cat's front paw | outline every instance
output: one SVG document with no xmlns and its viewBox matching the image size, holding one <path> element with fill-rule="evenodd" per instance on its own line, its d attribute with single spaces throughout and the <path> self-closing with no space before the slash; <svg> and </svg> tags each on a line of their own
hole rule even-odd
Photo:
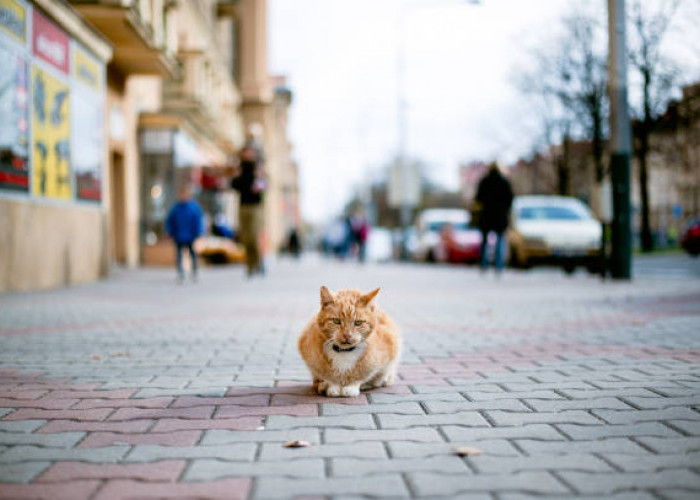
<svg viewBox="0 0 700 500">
<path fill-rule="evenodd" d="M 355 397 L 359 396 L 360 392 L 360 388 L 359 385 L 352 385 L 354 386 L 350 386 L 342 387 L 340 391 L 340 395 L 344 397 Z"/>
<path fill-rule="evenodd" d="M 340 386 L 332 384 L 328 384 L 326 389 L 325 394 L 328 397 L 338 397 L 342 395 L 342 390 L 343 390 Z"/>
<path fill-rule="evenodd" d="M 325 395 L 329 385 L 328 382 L 322 381 L 318 381 L 315 385 L 317 393 L 322 396 Z"/>
</svg>

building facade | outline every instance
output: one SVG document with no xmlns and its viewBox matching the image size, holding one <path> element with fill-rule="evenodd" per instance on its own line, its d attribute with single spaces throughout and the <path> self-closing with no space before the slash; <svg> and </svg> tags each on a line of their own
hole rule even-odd
<svg viewBox="0 0 700 500">
<path fill-rule="evenodd" d="M 247 130 L 258 127 L 270 186 L 265 203 L 267 248 L 276 252 L 290 227 L 299 224 L 297 171 L 286 132 L 291 93 L 273 80 L 267 70 L 267 0 L 218 1 L 214 0 L 90 0 L 56 1 L 0 0 L 0 60 L 13 70 L 1 76 L 7 80 L 0 88 L 0 291 L 38 289 L 97 279 L 108 274 L 111 265 L 169 264 L 175 258 L 164 228 L 165 217 L 181 184 L 191 184 L 207 215 L 207 222 L 218 216 L 237 226 L 237 195 L 227 187 Z"/>
<path fill-rule="evenodd" d="M 105 176 L 106 154 L 106 77 L 105 66 L 112 56 L 112 46 L 71 7 L 61 2 L 10 0 L 0 0 L 0 102 L 0 292 L 47 288 L 88 281 L 107 274 L 109 266 L 109 226 Z"/>
</svg>

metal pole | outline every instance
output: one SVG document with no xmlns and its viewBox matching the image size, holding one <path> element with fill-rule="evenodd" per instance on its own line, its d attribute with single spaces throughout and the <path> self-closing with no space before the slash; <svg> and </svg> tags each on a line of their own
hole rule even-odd
<svg viewBox="0 0 700 500">
<path fill-rule="evenodd" d="M 610 164 L 612 191 L 612 202 L 613 210 L 610 270 L 612 279 L 631 280 L 631 220 L 630 197 L 630 157 L 632 146 L 627 94 L 627 55 L 625 33 L 626 23 L 625 0 L 608 0 L 609 56 L 609 73 L 611 149 L 611 160 Z"/>
<path fill-rule="evenodd" d="M 397 159 L 400 176 L 400 185 L 401 199 L 400 210 L 401 242 L 400 257 L 403 261 L 408 259 L 408 230 L 411 223 L 411 206 L 408 199 L 409 195 L 408 191 L 409 177 L 407 158 L 407 132 L 406 109 L 405 66 L 404 27 L 404 4 L 399 5 L 397 29 L 398 34 L 397 51 L 397 84 L 398 88 L 397 97 L 397 112 L 398 150 Z"/>
</svg>

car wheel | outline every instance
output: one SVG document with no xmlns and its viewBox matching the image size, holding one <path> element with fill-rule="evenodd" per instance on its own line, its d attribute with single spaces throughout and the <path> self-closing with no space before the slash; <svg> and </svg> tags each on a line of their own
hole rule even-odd
<svg viewBox="0 0 700 500">
<path fill-rule="evenodd" d="M 435 256 L 433 251 L 434 250 L 430 249 L 427 254 L 426 257 L 426 262 L 432 263 L 436 262 Z"/>
<path fill-rule="evenodd" d="M 563 268 L 564 272 L 568 275 L 572 275 L 574 272 L 576 268 L 575 264 L 571 263 L 565 263 L 563 266 Z"/>
</svg>

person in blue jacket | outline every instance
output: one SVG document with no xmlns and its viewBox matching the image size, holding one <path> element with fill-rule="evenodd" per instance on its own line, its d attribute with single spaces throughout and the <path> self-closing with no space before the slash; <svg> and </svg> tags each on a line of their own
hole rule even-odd
<svg viewBox="0 0 700 500">
<path fill-rule="evenodd" d="M 192 278 L 194 282 L 197 277 L 197 261 L 194 249 L 193 244 L 197 237 L 201 235 L 203 231 L 202 210 L 198 203 L 192 199 L 192 192 L 190 186 L 183 186 L 180 191 L 178 198 L 179 200 L 171 209 L 167 217 L 166 226 L 167 233 L 172 237 L 176 246 L 177 270 L 180 283 L 184 281 L 185 275 L 182 260 L 182 253 L 184 249 L 188 250 L 191 258 L 192 266 Z"/>
</svg>

